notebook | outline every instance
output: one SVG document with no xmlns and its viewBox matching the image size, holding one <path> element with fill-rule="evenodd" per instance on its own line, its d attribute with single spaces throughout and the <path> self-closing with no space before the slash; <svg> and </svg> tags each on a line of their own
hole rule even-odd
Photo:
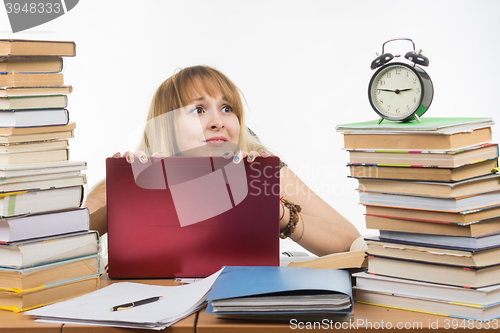
<svg viewBox="0 0 500 333">
<path fill-rule="evenodd" d="M 130 164 L 123 158 L 108 158 L 106 162 L 106 181 L 107 193 L 109 278 L 146 278 L 206 277 L 226 266 L 279 266 L 279 157 L 257 158 L 252 164 L 245 161 L 238 164 L 222 157 L 166 157 L 168 158 L 150 158 L 146 164 L 137 160 Z"/>
</svg>

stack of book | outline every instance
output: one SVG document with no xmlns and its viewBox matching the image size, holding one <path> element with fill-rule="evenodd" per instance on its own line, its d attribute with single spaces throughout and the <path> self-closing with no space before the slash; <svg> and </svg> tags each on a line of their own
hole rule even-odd
<svg viewBox="0 0 500 333">
<path fill-rule="evenodd" d="M 366 225 L 368 229 L 380 229 L 380 236 L 366 238 L 368 249 L 368 273 L 356 273 L 356 298 L 358 302 L 476 320 L 489 320 L 500 317 L 500 180 L 498 174 L 498 145 L 491 142 L 492 118 L 423 118 L 421 122 L 389 122 L 377 125 L 377 121 L 340 125 L 336 129 L 344 133 L 344 148 L 349 151 L 351 176 L 359 181 L 360 202 L 366 206 Z"/>
<path fill-rule="evenodd" d="M 99 246 L 97 233 L 89 231 L 89 211 L 85 208 L 81 208 L 86 180 L 82 170 L 86 169 L 86 162 L 69 161 L 68 139 L 73 138 L 75 123 L 70 123 L 67 109 L 67 97 L 73 87 L 63 85 L 62 57 L 75 55 L 75 43 L 63 42 L 20 40 L 0 40 L 0 309 L 18 312 L 74 297 L 96 290 L 99 280 Z"/>
</svg>

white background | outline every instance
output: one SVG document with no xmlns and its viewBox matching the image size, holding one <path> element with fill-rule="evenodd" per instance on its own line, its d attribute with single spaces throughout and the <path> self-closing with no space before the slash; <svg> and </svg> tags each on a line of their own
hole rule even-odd
<svg viewBox="0 0 500 333">
<path fill-rule="evenodd" d="M 304 1 L 232 1 L 82 0 L 74 9 L 56 20 L 20 33 L 12 34 L 5 10 L 0 7 L 0 38 L 65 40 L 76 41 L 78 55 L 65 61 L 65 83 L 73 85 L 75 92 L 69 96 L 70 119 L 78 124 L 75 137 L 71 142 L 71 159 L 88 161 L 88 182 L 91 187 L 104 177 L 104 159 L 116 152 L 136 149 L 137 127 L 145 118 L 154 89 L 178 68 L 200 64 L 211 65 L 221 70 L 239 86 L 248 102 L 247 122 L 264 143 L 282 156 L 286 162 L 308 185 L 356 226 L 362 234 L 373 233 L 364 227 L 364 208 L 358 204 L 357 181 L 347 178 L 348 153 L 342 150 L 342 136 L 334 130 L 337 124 L 376 119 L 367 99 L 367 86 L 373 71 L 368 67 L 386 40 L 397 37 L 410 37 L 431 61 L 427 70 L 434 83 L 435 95 L 427 116 L 485 116 L 497 118 L 500 89 L 500 44 L 498 40 L 500 29 L 500 0 L 431 0 L 409 1 L 398 0 Z M 412 48 L 410 42 L 388 43 L 386 51 L 404 54 Z M 498 126 L 493 127 L 493 142 L 499 142 Z"/>
</svg>

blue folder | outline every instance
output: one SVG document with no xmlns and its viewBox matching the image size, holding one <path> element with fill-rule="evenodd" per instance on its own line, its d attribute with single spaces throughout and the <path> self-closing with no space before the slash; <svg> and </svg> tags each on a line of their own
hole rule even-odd
<svg viewBox="0 0 500 333">
<path fill-rule="evenodd" d="M 324 293 L 341 293 L 349 296 L 351 300 L 351 306 L 349 310 L 339 311 L 311 311 L 311 313 L 324 313 L 347 314 L 352 313 L 352 288 L 350 275 L 347 271 L 341 270 L 319 269 L 292 267 L 282 267 L 264 266 L 260 267 L 250 266 L 226 266 L 215 282 L 207 299 L 209 302 L 205 313 L 213 313 L 212 301 L 215 300 L 249 296 L 254 296 L 270 294 L 281 293 L 288 295 L 295 293 L 303 295 L 305 292 L 318 293 L 318 291 Z M 235 312 L 224 312 L 224 314 L 230 314 Z M 244 312 L 250 315 L 251 312 Z M 269 313 L 279 313 L 277 312 L 266 312 Z"/>
</svg>

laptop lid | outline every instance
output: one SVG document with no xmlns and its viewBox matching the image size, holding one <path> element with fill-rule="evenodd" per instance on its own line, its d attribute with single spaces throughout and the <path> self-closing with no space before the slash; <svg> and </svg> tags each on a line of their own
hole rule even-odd
<svg viewBox="0 0 500 333">
<path fill-rule="evenodd" d="M 109 278 L 147 278 L 206 277 L 225 266 L 279 266 L 279 157 L 258 158 L 252 163 L 244 161 L 238 164 L 222 157 L 168 157 L 164 158 L 150 158 L 146 164 L 136 160 L 131 165 L 123 158 L 107 158 L 106 163 L 106 181 L 107 193 Z"/>
</svg>

